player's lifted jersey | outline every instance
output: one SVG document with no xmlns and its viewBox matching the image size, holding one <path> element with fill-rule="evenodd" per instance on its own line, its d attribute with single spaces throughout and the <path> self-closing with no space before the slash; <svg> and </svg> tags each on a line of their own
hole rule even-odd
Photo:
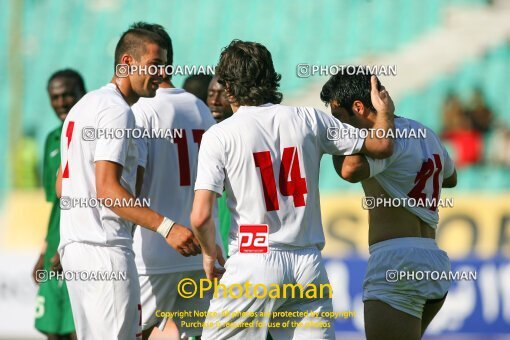
<svg viewBox="0 0 510 340">
<path fill-rule="evenodd" d="M 265 224 L 269 226 L 269 247 L 284 249 L 315 246 L 322 250 L 325 241 L 322 227 L 318 188 L 320 159 L 324 153 L 340 155 L 347 155 L 359 152 L 363 144 L 363 139 L 347 139 L 333 138 L 342 135 L 360 135 L 355 133 L 340 134 L 338 130 L 354 128 L 339 121 L 331 116 L 312 108 L 267 104 L 257 107 L 243 106 L 230 118 L 214 126 L 204 134 L 199 155 L 199 164 L 195 190 L 204 189 L 213 191 L 221 195 L 225 185 L 228 201 L 228 206 L 232 214 L 232 223 L 229 238 L 229 253 L 232 254 L 238 250 L 238 231 L 240 225 Z"/>
<path fill-rule="evenodd" d="M 134 189 L 136 178 L 137 156 L 137 148 L 135 142 L 126 131 L 134 128 L 134 117 L 130 108 L 114 84 L 109 84 L 99 89 L 88 93 L 72 108 L 65 121 L 62 129 L 61 144 L 62 193 L 61 204 L 61 239 L 59 249 L 63 249 L 68 244 L 72 242 L 80 242 L 99 245 L 112 246 L 132 247 L 132 232 L 133 224 L 121 218 L 110 209 L 94 203 L 90 204 L 85 203 L 72 207 L 68 207 L 70 200 L 75 199 L 85 200 L 97 197 L 96 190 L 95 161 L 111 161 L 124 166 L 120 182 L 125 189 L 134 195 Z"/>
<path fill-rule="evenodd" d="M 451 176 L 454 171 L 454 164 L 448 153 L 438 137 L 432 130 L 413 120 L 400 117 L 395 117 L 395 128 L 402 132 L 401 136 L 413 136 L 413 138 L 396 138 L 393 156 L 385 159 L 375 160 L 367 157 L 370 167 L 370 176 L 375 178 L 384 190 L 393 198 L 406 198 L 405 208 L 417 216 L 432 227 L 436 229 L 439 218 L 437 206 L 440 202 L 440 195 L 443 179 Z M 406 129 L 408 133 L 403 133 Z"/>
<path fill-rule="evenodd" d="M 182 89 L 175 88 L 171 89 L 159 88 L 154 98 L 142 98 L 133 107 L 137 127 L 151 132 L 152 138 L 145 138 L 138 144 L 139 150 L 139 165 L 145 168 L 141 197 L 150 199 L 150 207 L 159 213 L 170 218 L 178 223 L 188 226 L 194 195 L 193 186 L 196 176 L 199 147 L 203 146 L 202 136 L 215 122 L 209 110 L 204 103 Z M 166 241 L 161 235 L 139 227 L 135 230 L 134 243 L 135 259 L 139 274 L 155 274 L 202 269 L 202 256 L 184 257 L 168 245 Z M 222 242 L 218 235 L 218 244 Z M 156 138 L 164 136 L 168 138 Z"/>
</svg>

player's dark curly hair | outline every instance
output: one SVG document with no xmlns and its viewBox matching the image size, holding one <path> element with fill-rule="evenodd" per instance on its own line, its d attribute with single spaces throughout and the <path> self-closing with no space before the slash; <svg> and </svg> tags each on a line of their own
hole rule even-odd
<svg viewBox="0 0 510 340">
<path fill-rule="evenodd" d="M 266 47 L 261 44 L 253 42 L 247 42 L 239 40 L 233 40 L 222 52 L 215 73 L 218 77 L 218 82 L 225 86 L 228 95 L 233 97 L 235 102 L 239 105 L 257 106 L 267 103 L 279 104 L 282 100 L 282 93 L 277 91 L 282 76 L 276 72 L 273 65 L 271 54 Z"/>
<path fill-rule="evenodd" d="M 327 105 L 333 100 L 335 100 L 339 103 L 340 107 L 346 109 L 350 115 L 354 115 L 352 108 L 354 101 L 359 100 L 368 108 L 375 111 L 375 109 L 371 101 L 371 73 L 369 69 L 364 66 L 356 66 L 354 70 L 351 66 L 349 69 L 345 68 L 334 75 L 323 85 L 320 95 L 321 100 Z M 378 79 L 378 89 L 380 89 L 380 83 Z"/>
</svg>

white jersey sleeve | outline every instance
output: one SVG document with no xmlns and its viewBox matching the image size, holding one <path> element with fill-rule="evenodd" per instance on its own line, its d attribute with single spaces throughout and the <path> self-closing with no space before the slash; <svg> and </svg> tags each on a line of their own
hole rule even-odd
<svg viewBox="0 0 510 340">
<path fill-rule="evenodd" d="M 197 177 L 195 185 L 195 190 L 201 190 L 203 189 L 213 191 L 219 195 L 222 195 L 224 186 L 223 186 L 225 175 L 224 171 L 225 165 L 225 155 L 223 151 L 225 149 L 218 138 L 210 128 L 203 136 L 201 146 L 199 153 L 198 164 Z"/>
<path fill-rule="evenodd" d="M 126 109 L 115 106 L 101 111 L 98 115 L 97 119 L 97 130 L 102 132 L 97 135 L 94 157 L 94 162 L 103 160 L 115 162 L 123 166 L 125 165 L 128 147 L 128 138 L 112 138 L 112 136 L 106 136 L 116 130 L 121 129 L 126 130 L 131 127 L 129 119 L 130 115 L 126 113 Z"/>
<path fill-rule="evenodd" d="M 321 149 L 323 153 L 338 155 L 351 155 L 360 152 L 364 142 L 364 138 L 361 138 L 359 133 L 356 133 L 357 129 L 347 124 L 343 123 L 339 120 L 319 110 L 315 110 L 317 126 L 317 136 Z M 348 138 L 343 138 L 345 136 Z"/>
</svg>

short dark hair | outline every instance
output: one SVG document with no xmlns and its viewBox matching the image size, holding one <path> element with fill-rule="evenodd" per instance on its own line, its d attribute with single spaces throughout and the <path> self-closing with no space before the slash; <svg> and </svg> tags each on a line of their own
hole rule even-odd
<svg viewBox="0 0 510 340">
<path fill-rule="evenodd" d="M 330 78 L 323 86 L 320 95 L 321 99 L 327 106 L 331 100 L 336 100 L 340 106 L 348 111 L 350 115 L 354 115 L 352 108 L 354 101 L 359 100 L 368 108 L 375 111 L 375 109 L 371 101 L 371 73 L 369 69 L 364 66 L 356 66 L 355 70 L 351 67 L 341 70 Z M 378 79 L 378 89 L 380 89 L 380 83 Z M 355 72 L 350 72 L 352 69 Z M 349 75 L 346 71 L 349 71 Z"/>
<path fill-rule="evenodd" d="M 271 54 L 266 47 L 261 44 L 254 42 L 247 42 L 239 40 L 234 40 L 222 51 L 215 73 L 218 77 L 218 82 L 224 86 L 229 96 L 233 97 L 237 104 L 242 105 L 251 105 L 255 106 L 267 103 L 279 104 L 282 100 L 282 93 L 278 92 L 279 82 L 282 76 L 276 72 L 273 65 Z"/>
<path fill-rule="evenodd" d="M 133 56 L 138 61 L 145 50 L 145 43 L 155 43 L 160 47 L 166 49 L 167 45 L 163 38 L 158 34 L 152 31 L 146 29 L 140 28 L 131 28 L 123 33 L 117 44 L 115 51 L 115 66 L 121 63 L 121 56 L 127 53 Z"/>
<path fill-rule="evenodd" d="M 84 81 L 81 75 L 76 71 L 72 69 L 69 68 L 65 69 L 59 70 L 53 73 L 48 80 L 47 87 L 49 87 L 51 82 L 56 79 L 59 78 L 64 78 L 73 80 L 78 88 L 81 92 L 81 93 L 85 94 L 86 92 Z"/>
<path fill-rule="evenodd" d="M 144 29 L 153 32 L 157 34 L 164 40 L 166 44 L 167 56 L 167 65 L 173 65 L 173 48 L 172 41 L 169 35 L 163 26 L 158 24 L 152 24 L 145 22 L 139 21 L 141 22 L 136 22 L 131 25 L 129 29 Z"/>
</svg>

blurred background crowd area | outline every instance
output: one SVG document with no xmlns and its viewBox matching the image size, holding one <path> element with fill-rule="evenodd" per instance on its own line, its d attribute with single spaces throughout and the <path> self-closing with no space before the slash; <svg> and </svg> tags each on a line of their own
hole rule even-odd
<svg viewBox="0 0 510 340">
<path fill-rule="evenodd" d="M 241 3 L 234 1 L 154 1 L 150 5 L 132 0 L 100 0 L 68 2 L 26 0 L 2 2 L 1 20 L 2 32 L 0 53 L 5 65 L 1 98 L 1 134 L 6 142 L 0 144 L 0 156 L 8 165 L 0 169 L 1 201 L 10 189 L 30 189 L 39 187 L 42 168 L 42 153 L 45 136 L 59 124 L 50 107 L 46 91 L 47 78 L 56 70 L 66 67 L 74 68 L 83 75 L 88 90 L 96 89 L 109 81 L 113 71 L 113 50 L 118 37 L 134 21 L 145 20 L 162 24 L 167 28 L 174 42 L 174 65 L 215 65 L 222 48 L 234 38 L 262 42 L 272 53 L 277 71 L 282 74 L 281 89 L 284 94 L 284 104 L 299 104 L 303 93 L 315 100 L 317 107 L 327 110 L 319 100 L 319 87 L 328 78 L 323 76 L 298 77 L 295 67 L 302 62 L 312 65 L 341 65 L 365 62 L 376 65 L 379 55 L 392 55 L 388 63 L 397 65 L 398 75 L 388 83 L 381 77 L 396 101 L 396 114 L 415 119 L 433 128 L 447 144 L 460 171 L 459 188 L 466 190 L 505 190 L 510 188 L 510 177 L 505 175 L 510 165 L 510 133 L 508 127 L 510 110 L 506 104 L 510 89 L 507 83 L 510 72 L 510 45 L 508 37 L 501 33 L 491 34 L 494 28 L 475 27 L 477 31 L 486 29 L 493 41 L 477 45 L 469 30 L 461 25 L 477 26 L 477 22 L 468 19 L 470 15 L 487 20 L 493 25 L 499 7 L 508 8 L 505 1 L 471 0 L 441 0 L 419 1 L 395 0 L 368 1 L 364 0 L 278 1 L 271 5 L 256 1 Z M 434 70 L 425 83 L 417 84 L 412 82 L 416 72 L 405 72 L 400 59 L 413 44 L 427 44 L 427 40 L 446 37 L 445 31 L 458 30 L 455 41 L 446 41 L 438 63 L 455 53 L 462 54 L 464 46 L 472 46 L 471 50 L 447 67 Z M 323 167 L 321 186 L 326 191 L 359 189 L 339 181 L 331 167 Z M 436 61 L 421 53 L 415 54 L 412 62 L 415 69 L 426 69 Z M 185 76 L 175 76 L 176 86 L 182 86 Z M 397 94 L 392 89 L 392 83 L 399 83 Z"/>
</svg>

